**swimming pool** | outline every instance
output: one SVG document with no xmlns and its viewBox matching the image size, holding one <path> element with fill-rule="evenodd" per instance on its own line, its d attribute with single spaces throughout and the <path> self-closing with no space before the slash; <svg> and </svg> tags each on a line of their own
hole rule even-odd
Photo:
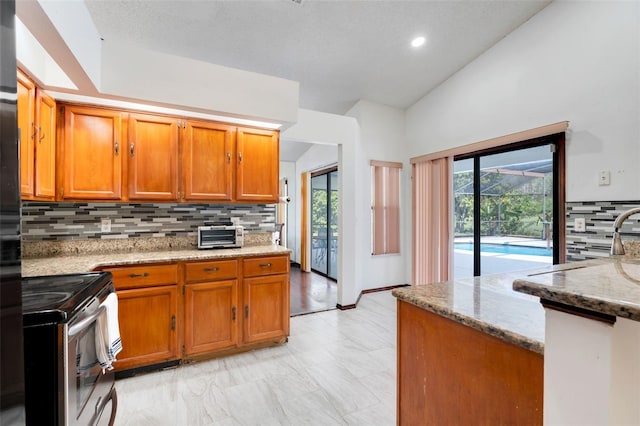
<svg viewBox="0 0 640 426">
<path fill-rule="evenodd" d="M 523 255 L 546 256 L 550 257 L 554 254 L 552 248 L 547 249 L 543 247 L 520 246 L 505 244 L 491 244 L 485 243 L 481 245 L 481 253 L 519 254 Z M 455 243 L 454 248 L 458 250 L 473 251 L 473 243 Z"/>
</svg>

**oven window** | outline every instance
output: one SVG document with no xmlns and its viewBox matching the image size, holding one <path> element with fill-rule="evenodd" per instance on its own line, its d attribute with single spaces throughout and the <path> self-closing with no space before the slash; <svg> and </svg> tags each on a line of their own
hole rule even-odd
<svg viewBox="0 0 640 426">
<path fill-rule="evenodd" d="M 75 340 L 76 358 L 75 362 L 76 368 L 76 395 L 77 413 L 80 413 L 89 398 L 102 370 L 97 359 L 95 333 L 96 322 L 94 321 L 91 325 L 77 335 Z"/>
</svg>

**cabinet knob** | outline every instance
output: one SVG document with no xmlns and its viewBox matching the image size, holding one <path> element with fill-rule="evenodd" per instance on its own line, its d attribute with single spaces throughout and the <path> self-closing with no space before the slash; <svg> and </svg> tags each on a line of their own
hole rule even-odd
<svg viewBox="0 0 640 426">
<path fill-rule="evenodd" d="M 242 163 L 242 157 L 243 159 L 242 153 L 243 152 L 238 152 L 239 163 Z"/>
<path fill-rule="evenodd" d="M 134 143 L 131 143 L 130 146 L 130 156 L 133 157 L 134 157 Z"/>
<path fill-rule="evenodd" d="M 229 165 L 231 161 L 231 153 L 229 152 L 227 152 L 227 157 Z"/>
</svg>

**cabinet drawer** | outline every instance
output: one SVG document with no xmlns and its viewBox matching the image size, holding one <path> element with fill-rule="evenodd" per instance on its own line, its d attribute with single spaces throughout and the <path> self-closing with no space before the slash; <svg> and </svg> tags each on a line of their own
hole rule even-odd
<svg viewBox="0 0 640 426">
<path fill-rule="evenodd" d="M 174 264 L 172 265 L 164 265 L 125 267 L 120 268 L 106 269 L 113 274 L 113 280 L 116 290 L 132 288 L 148 287 L 151 286 L 176 284 L 178 281 L 178 266 Z"/>
<path fill-rule="evenodd" d="M 243 272 L 245 277 L 268 275 L 287 273 L 289 272 L 289 260 L 288 256 L 274 256 L 270 257 L 250 258 L 243 260 Z"/>
<path fill-rule="evenodd" d="M 185 265 L 186 277 L 186 282 L 190 283 L 193 282 L 212 281 L 226 279 L 236 279 L 238 274 L 237 259 L 232 260 L 224 260 L 200 262 L 190 262 Z"/>
</svg>

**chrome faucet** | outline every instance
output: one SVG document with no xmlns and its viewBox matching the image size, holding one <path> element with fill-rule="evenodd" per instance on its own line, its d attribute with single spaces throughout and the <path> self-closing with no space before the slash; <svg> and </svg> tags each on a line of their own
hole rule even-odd
<svg viewBox="0 0 640 426">
<path fill-rule="evenodd" d="M 617 217 L 614 223 L 614 228 L 613 239 L 610 252 L 611 255 L 624 255 L 625 253 L 624 247 L 620 235 L 619 230 L 626 219 L 630 216 L 635 214 L 640 213 L 640 207 L 630 209 L 624 212 Z"/>
</svg>

